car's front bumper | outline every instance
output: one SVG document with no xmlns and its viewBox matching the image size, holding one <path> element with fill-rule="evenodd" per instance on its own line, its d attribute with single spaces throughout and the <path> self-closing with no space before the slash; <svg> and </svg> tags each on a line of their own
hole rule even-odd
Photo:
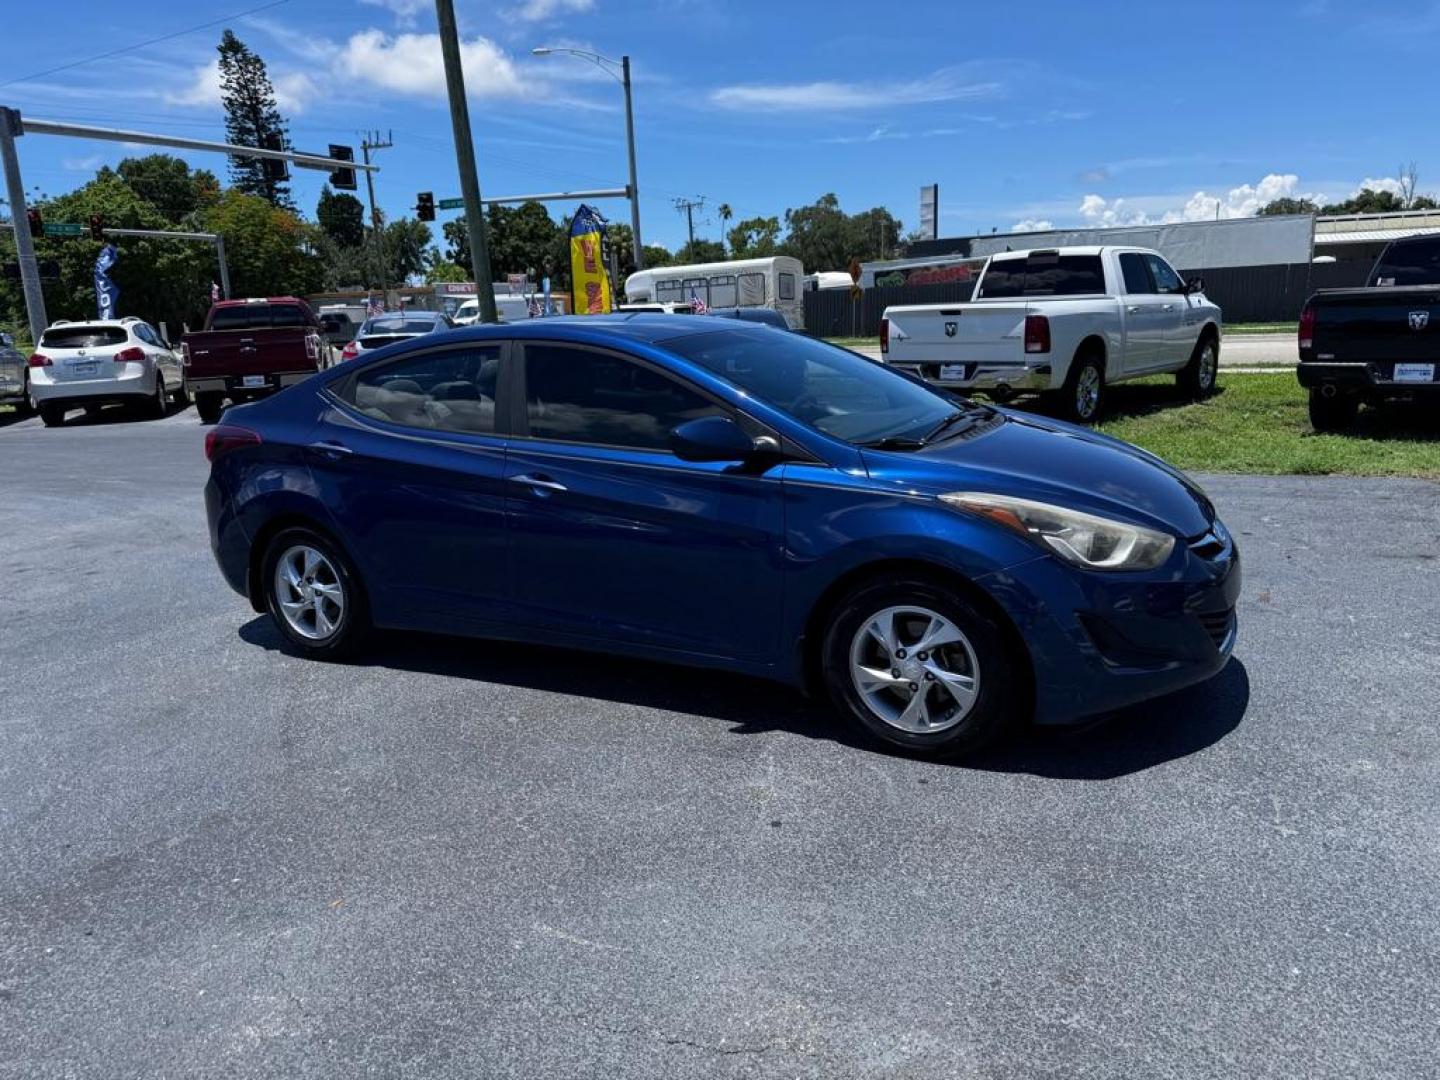
<svg viewBox="0 0 1440 1080">
<path fill-rule="evenodd" d="M 1030 652 L 1035 677 L 1037 722 L 1045 725 L 1075 723 L 1184 688 L 1211 677 L 1224 667 L 1238 637 L 1235 610 L 1241 587 L 1240 556 L 1222 525 L 1209 537 L 1192 542 L 1163 569 L 1147 574 L 1118 574 L 1080 571 L 1047 556 L 987 577 L 985 585 L 1008 612 Z"/>
<path fill-rule="evenodd" d="M 905 371 L 939 387 L 958 390 L 990 389 L 1015 392 L 1047 390 L 1052 386 L 1052 366 L 1050 360 L 1013 364 L 970 362 L 890 362 L 893 367 Z M 963 369 L 963 377 L 955 378 L 952 371 L 958 367 Z"/>
<path fill-rule="evenodd" d="M 1297 377 L 1301 387 L 1312 388 L 1334 387 L 1338 390 L 1374 392 L 1382 396 L 1395 396 L 1415 393 L 1428 394 L 1440 393 L 1440 359 L 1435 363 L 1432 379 L 1428 381 L 1408 381 L 1395 379 L 1396 361 L 1307 361 L 1302 359 L 1297 368 Z"/>
</svg>

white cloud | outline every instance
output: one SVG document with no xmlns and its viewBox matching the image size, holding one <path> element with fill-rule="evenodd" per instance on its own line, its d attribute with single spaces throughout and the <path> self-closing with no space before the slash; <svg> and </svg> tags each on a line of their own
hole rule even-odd
<svg viewBox="0 0 1440 1080">
<path fill-rule="evenodd" d="M 1009 231 L 1016 232 L 1034 232 L 1051 230 L 1055 227 L 1049 219 L 1025 218 L 1015 223 Z"/>
<path fill-rule="evenodd" d="M 526 0 L 514 10 L 514 14 L 521 19 L 534 22 L 546 20 L 562 14 L 587 12 L 594 7 L 594 0 Z"/>
<path fill-rule="evenodd" d="M 1361 190 L 1366 189 L 1374 191 L 1387 191 L 1397 196 L 1404 195 L 1404 187 L 1400 180 L 1391 177 L 1379 178 L 1372 178 L 1366 177 L 1352 193 L 1352 197 L 1359 194 Z"/>
<path fill-rule="evenodd" d="M 1078 213 L 1087 225 L 1102 227 L 1142 225 L 1248 217 L 1257 213 L 1261 207 L 1279 198 L 1309 199 L 1320 203 L 1325 196 L 1300 190 L 1298 175 L 1270 173 L 1253 184 L 1242 184 L 1220 193 L 1198 190 L 1188 196 L 1151 195 L 1127 198 L 1119 197 L 1108 200 L 1097 194 L 1086 194 L 1078 208 Z"/>
<path fill-rule="evenodd" d="M 398 23 L 403 26 L 411 26 L 415 24 L 420 14 L 433 8 L 433 4 L 428 0 L 360 0 L 365 5 L 383 8 L 391 12 L 395 17 Z"/>
<path fill-rule="evenodd" d="M 82 157 L 67 157 L 62 160 L 62 168 L 72 171 L 89 172 L 97 169 L 105 162 L 105 157 L 100 154 L 94 154 Z"/>
<path fill-rule="evenodd" d="M 189 83 L 178 90 L 164 93 L 164 101 L 169 105 L 203 107 L 211 106 L 218 107 L 221 103 L 221 94 L 219 70 L 219 63 L 218 59 L 207 64 L 194 68 Z"/>
<path fill-rule="evenodd" d="M 163 93 L 162 99 L 167 104 L 185 107 L 219 108 L 222 102 L 219 62 L 217 58 L 208 64 L 193 68 L 189 82 L 177 90 Z M 322 93 L 320 88 L 311 76 L 303 72 L 284 72 L 272 76 L 272 82 L 278 107 L 285 113 L 299 114 Z"/>
<path fill-rule="evenodd" d="M 352 35 L 341 50 L 337 64 L 338 74 L 399 93 L 443 99 L 445 92 L 445 79 L 438 35 L 405 33 L 390 36 L 379 30 L 371 29 Z M 481 98 L 518 98 L 529 89 L 522 81 L 511 58 L 495 43 L 482 36 L 461 42 L 461 53 L 467 91 L 470 96 Z"/>
<path fill-rule="evenodd" d="M 710 94 L 711 103 L 725 108 L 744 111 L 869 109 L 981 98 L 997 95 L 1002 87 L 995 81 L 969 81 L 960 68 L 946 68 L 920 79 L 896 82 L 853 82 L 823 81 L 789 84 L 739 84 L 718 88 Z"/>
</svg>

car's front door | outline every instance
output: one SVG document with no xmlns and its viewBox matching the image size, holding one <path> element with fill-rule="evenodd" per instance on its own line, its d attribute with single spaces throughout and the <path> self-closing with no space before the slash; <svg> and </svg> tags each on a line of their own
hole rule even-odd
<svg viewBox="0 0 1440 1080">
<path fill-rule="evenodd" d="M 506 461 L 517 617 L 534 626 L 598 641 L 614 641 L 697 654 L 770 662 L 776 656 L 782 588 L 783 501 L 779 477 L 732 464 L 683 462 L 668 449 L 670 430 L 689 419 L 730 412 L 711 398 L 648 362 L 617 352 L 559 343 L 527 342 L 517 372 L 523 403 Z"/>
<path fill-rule="evenodd" d="M 1145 258 L 1158 293 L 1163 299 L 1161 311 L 1163 327 L 1163 340 L 1155 366 L 1167 371 L 1176 370 L 1188 362 L 1197 334 L 1186 319 L 1189 306 L 1182 279 L 1166 260 L 1157 255 L 1147 254 Z"/>
<path fill-rule="evenodd" d="M 496 426 L 496 402 L 505 346 L 498 342 L 476 342 L 421 350 L 363 369 L 334 387 L 339 403 L 328 409 L 304 442 L 311 473 L 360 565 L 379 622 L 385 625 L 467 629 L 477 624 L 492 625 L 508 620 L 509 568 L 504 516 L 507 487 L 504 481 L 505 439 Z"/>
<path fill-rule="evenodd" d="M 1122 369 L 1124 374 L 1131 375 L 1154 369 L 1160 364 L 1165 342 L 1165 313 L 1163 309 L 1167 300 L 1158 293 L 1143 252 L 1121 252 L 1119 259 L 1125 291 L 1122 301 L 1124 311 L 1125 343 Z"/>
</svg>

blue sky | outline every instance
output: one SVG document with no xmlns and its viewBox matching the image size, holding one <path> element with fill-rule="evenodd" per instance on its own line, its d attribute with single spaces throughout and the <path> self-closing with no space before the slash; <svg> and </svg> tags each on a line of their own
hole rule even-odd
<svg viewBox="0 0 1440 1080">
<path fill-rule="evenodd" d="M 624 185 L 625 164 L 620 87 L 592 66 L 571 57 L 533 58 L 535 44 L 565 44 L 633 58 L 644 238 L 674 248 L 686 238 L 674 198 L 705 196 L 696 232 L 714 238 L 721 227 L 713 208 L 728 201 L 738 218 L 776 214 L 833 190 L 848 211 L 883 204 L 913 229 L 921 184 L 940 183 L 942 236 L 1018 227 L 1242 215 L 1276 194 L 1346 197 L 1366 181 L 1392 184 L 1402 162 L 1416 162 L 1422 191 L 1440 191 L 1440 151 L 1433 138 L 1434 58 L 1440 45 L 1440 3 L 1071 3 L 851 2 L 779 5 L 737 0 L 458 0 L 483 191 L 488 195 Z M 169 0 L 66 0 L 63 20 L 34 4 L 22 7 L 0 86 L 0 101 L 36 116 L 218 139 L 224 134 L 212 66 L 221 25 L 228 25 L 268 61 L 298 149 L 357 141 L 361 129 L 393 130 L 395 147 L 379 155 L 378 195 L 389 214 L 408 213 L 418 190 L 459 194 L 432 7 L 428 0 L 280 0 L 215 0 L 205 5 Z M 26 186 L 57 194 L 132 151 L 115 144 L 34 135 L 19 142 Z M 300 170 L 293 189 L 300 206 L 312 214 L 322 175 Z M 27 76 L 113 48 L 121 55 L 55 74 Z M 147 46 L 127 47 L 223 16 L 226 22 Z M 185 153 L 190 162 L 223 172 L 223 158 Z M 629 218 L 623 201 L 598 204 L 612 218 Z"/>
</svg>

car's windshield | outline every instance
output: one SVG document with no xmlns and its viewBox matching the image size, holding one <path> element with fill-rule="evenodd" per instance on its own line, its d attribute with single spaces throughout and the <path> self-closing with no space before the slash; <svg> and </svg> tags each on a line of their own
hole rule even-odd
<svg viewBox="0 0 1440 1080">
<path fill-rule="evenodd" d="M 424 334 L 436 330 L 440 324 L 436 316 L 412 316 L 386 315 L 373 318 L 367 321 L 362 328 L 361 336 L 384 334 Z"/>
<path fill-rule="evenodd" d="M 456 317 L 469 317 L 478 313 L 479 304 L 477 300 L 470 300 L 461 304 L 456 311 Z"/>
<path fill-rule="evenodd" d="M 956 401 L 856 353 L 803 336 L 738 329 L 697 334 L 664 341 L 663 347 L 700 365 L 748 393 L 827 434 L 859 445 L 890 439 L 920 439 L 958 410 Z"/>
</svg>

